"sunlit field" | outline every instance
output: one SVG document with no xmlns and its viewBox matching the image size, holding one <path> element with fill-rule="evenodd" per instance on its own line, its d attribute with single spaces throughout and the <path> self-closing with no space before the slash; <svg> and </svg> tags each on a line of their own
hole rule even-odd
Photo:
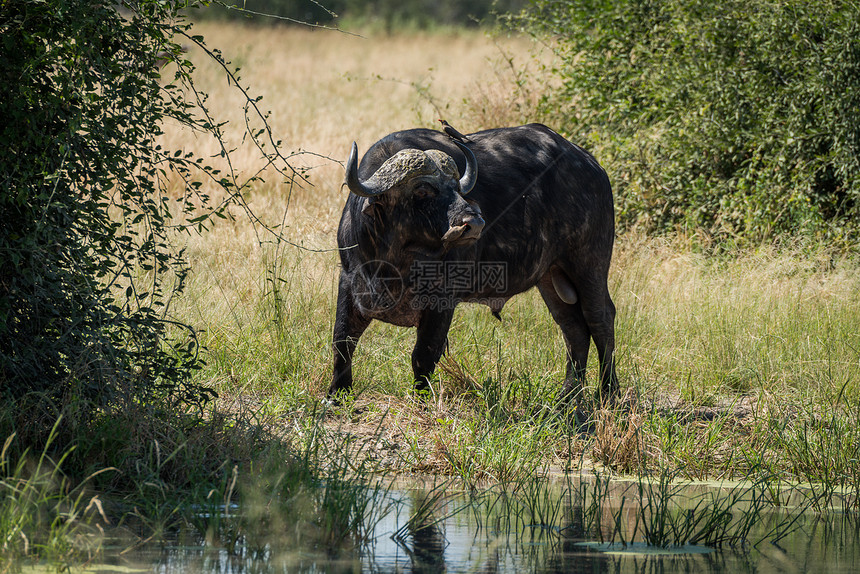
<svg viewBox="0 0 860 574">
<path fill-rule="evenodd" d="M 789 422 L 839 414 L 854 418 L 860 391 L 860 277 L 856 261 L 814 243 L 775 246 L 715 257 L 701 255 L 684 236 L 654 240 L 633 232 L 620 232 L 610 279 L 617 310 L 617 357 L 625 408 L 593 420 L 594 437 L 580 440 L 534 416 L 551 410 L 565 368 L 562 337 L 534 290 L 509 302 L 498 323 L 485 307 L 461 305 L 449 335 L 450 351 L 437 368 L 434 398 L 425 405 L 412 398 L 411 350 L 414 331 L 374 323 L 363 337 L 355 358 L 355 402 L 348 402 L 330 424 L 356 432 L 381 433 L 380 445 L 395 445 L 384 457 L 395 467 L 511 479 L 542 464 L 563 465 L 580 456 L 626 472 L 656 460 L 687 469 L 691 475 L 743 476 L 767 462 L 806 478 L 800 465 L 783 458 L 785 445 L 797 433 Z M 263 97 L 258 106 L 271 111 L 269 126 L 291 163 L 303 176 L 290 183 L 269 171 L 265 183 L 253 183 L 245 192 L 252 212 L 282 235 L 283 242 L 239 212 L 204 235 L 176 238 L 192 252 L 193 277 L 183 297 L 171 305 L 176 318 L 200 328 L 208 365 L 199 376 L 218 390 L 224 403 L 278 417 L 289 428 L 302 428 L 304 414 L 318 407 L 330 380 L 330 344 L 338 269 L 335 233 L 346 193 L 340 187 L 349 146 L 355 140 L 361 153 L 386 133 L 413 127 L 435 127 L 442 116 L 464 132 L 540 120 L 536 105 L 548 81 L 539 66 L 551 57 L 528 39 L 467 32 L 457 35 L 357 36 L 325 31 L 201 24 L 198 31 L 240 69 L 241 85 Z M 262 167 L 252 146 L 242 143 L 244 99 L 213 64 L 202 63 L 195 76 L 213 117 L 232 121 L 224 130 L 237 150 L 232 156 L 232 168 L 249 176 Z M 165 145 L 217 154 L 218 148 L 175 126 L 166 126 Z M 857 426 L 830 421 L 825 437 L 845 426 L 839 457 L 860 446 Z M 204 62 L 196 47 L 188 58 Z M 596 381 L 596 365 L 590 365 L 589 381 Z M 768 458 L 770 447 L 781 454 Z"/>
</svg>

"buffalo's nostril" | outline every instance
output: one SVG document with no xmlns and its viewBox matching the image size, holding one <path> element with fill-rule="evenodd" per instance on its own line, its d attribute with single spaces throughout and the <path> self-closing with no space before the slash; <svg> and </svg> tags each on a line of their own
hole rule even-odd
<svg viewBox="0 0 860 574">
<path fill-rule="evenodd" d="M 471 237 L 479 237 L 485 225 L 485 221 L 479 216 L 476 216 L 464 222 L 465 229 L 464 236 Z"/>
<path fill-rule="evenodd" d="M 471 217 L 464 220 L 458 225 L 449 228 L 442 238 L 443 242 L 472 241 L 478 239 L 485 224 L 484 220 L 479 216 Z"/>
</svg>

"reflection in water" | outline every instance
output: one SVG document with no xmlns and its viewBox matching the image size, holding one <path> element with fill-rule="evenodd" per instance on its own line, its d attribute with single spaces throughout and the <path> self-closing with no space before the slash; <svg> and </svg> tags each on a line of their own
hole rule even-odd
<svg viewBox="0 0 860 574">
<path fill-rule="evenodd" d="M 408 534 L 411 539 L 411 549 L 400 540 L 397 540 L 407 552 L 411 559 L 412 573 L 417 574 L 432 574 L 446 572 L 445 561 L 445 549 L 447 542 L 436 517 L 433 512 L 420 512 L 435 501 L 428 492 L 416 491 L 411 494 L 413 513 L 406 525 Z"/>
<path fill-rule="evenodd" d="M 387 492 L 385 496 L 397 501 L 393 513 L 377 525 L 373 545 L 333 554 L 326 548 L 295 548 L 270 536 L 263 545 L 242 539 L 230 550 L 204 545 L 202 540 L 191 546 L 154 546 L 105 560 L 119 567 L 140 566 L 144 571 L 165 574 L 194 573 L 253 574 L 267 572 L 320 572 L 347 573 L 370 572 L 415 574 L 453 572 L 491 574 L 515 572 L 562 573 L 728 573 L 732 574 L 825 571 L 834 573 L 855 572 L 860 560 L 860 522 L 856 515 L 838 515 L 825 520 L 821 515 L 807 514 L 792 533 L 775 545 L 766 539 L 757 545 L 747 544 L 720 548 L 705 554 L 656 554 L 636 545 L 631 547 L 615 546 L 621 553 L 604 553 L 581 543 L 597 539 L 594 530 L 594 508 L 572 504 L 575 499 L 560 486 L 556 490 L 525 495 L 449 493 L 435 489 L 416 489 Z M 758 527 L 761 533 L 751 532 L 749 540 L 755 540 L 773 527 L 774 516 L 763 516 Z"/>
</svg>

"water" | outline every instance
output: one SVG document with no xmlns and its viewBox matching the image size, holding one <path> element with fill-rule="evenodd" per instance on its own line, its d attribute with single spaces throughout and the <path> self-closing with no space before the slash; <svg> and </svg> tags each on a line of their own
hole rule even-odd
<svg viewBox="0 0 860 574">
<path fill-rule="evenodd" d="M 636 484 L 604 482 L 605 499 L 593 496 L 602 490 L 593 483 L 541 485 L 511 494 L 492 490 L 478 495 L 436 487 L 399 487 L 381 495 L 377 509 L 383 509 L 366 543 L 334 553 L 323 548 L 297 549 L 279 541 L 278 532 L 270 532 L 265 541 L 252 542 L 238 535 L 230 551 L 205 544 L 193 533 L 180 534 L 176 540 L 149 545 L 120 555 L 120 548 L 106 550 L 104 561 L 91 571 L 180 573 L 335 572 L 425 573 L 454 572 L 495 573 L 531 572 L 696 573 L 857 572 L 860 567 L 860 518 L 847 514 L 765 510 L 751 511 L 755 504 L 738 500 L 726 515 L 733 525 L 746 529 L 743 542 L 737 540 L 715 547 L 699 544 L 659 548 L 643 544 L 644 524 L 661 501 L 653 489 L 646 493 L 651 504 L 638 502 Z M 673 486 L 674 501 L 685 499 L 670 514 L 675 518 L 651 521 L 650 529 L 687 527 L 696 516 L 708 516 L 713 505 L 696 505 L 704 492 L 724 500 L 725 491 L 695 487 L 682 492 Z"/>
</svg>

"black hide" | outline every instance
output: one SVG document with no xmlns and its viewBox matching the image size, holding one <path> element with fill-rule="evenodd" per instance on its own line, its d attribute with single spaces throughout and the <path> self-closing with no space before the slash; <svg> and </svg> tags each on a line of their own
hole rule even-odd
<svg viewBox="0 0 860 574">
<path fill-rule="evenodd" d="M 329 397 L 349 389 L 352 383 L 352 356 L 359 338 L 372 319 L 418 328 L 412 363 L 417 389 L 425 389 L 443 351 L 454 308 L 460 302 L 486 303 L 497 318 L 507 298 L 537 286 L 549 310 L 562 331 L 567 349 L 567 371 L 559 399 L 579 398 L 591 339 L 598 350 L 601 397 L 611 399 L 619 393 L 613 360 L 615 309 L 606 286 L 614 239 L 614 206 L 608 175 L 591 155 L 541 124 L 488 130 L 465 136 L 478 162 L 477 184 L 468 195 L 414 192 L 408 184 L 371 199 L 349 194 L 337 234 L 342 266 L 334 331 L 334 370 Z M 462 174 L 466 158 L 447 135 L 426 128 L 391 133 L 374 144 L 365 154 L 359 166 L 359 178 L 365 182 L 389 158 L 403 149 L 441 150 L 453 158 Z M 446 231 L 464 226 L 480 236 L 448 245 L 441 241 Z"/>
</svg>

